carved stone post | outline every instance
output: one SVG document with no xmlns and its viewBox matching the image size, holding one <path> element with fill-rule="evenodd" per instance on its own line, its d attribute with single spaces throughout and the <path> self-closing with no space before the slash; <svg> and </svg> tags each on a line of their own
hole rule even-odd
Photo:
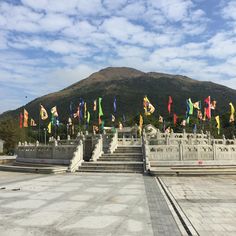
<svg viewBox="0 0 236 236">
<path fill-rule="evenodd" d="M 181 140 L 180 139 L 179 146 L 179 161 L 183 161 L 183 144 Z"/>
<path fill-rule="evenodd" d="M 226 145 L 226 140 L 225 135 L 222 135 L 223 143 L 223 145 Z"/>
<path fill-rule="evenodd" d="M 213 160 L 216 160 L 216 155 L 217 157 L 216 152 L 216 144 L 214 142 L 212 146 L 213 152 Z"/>
</svg>

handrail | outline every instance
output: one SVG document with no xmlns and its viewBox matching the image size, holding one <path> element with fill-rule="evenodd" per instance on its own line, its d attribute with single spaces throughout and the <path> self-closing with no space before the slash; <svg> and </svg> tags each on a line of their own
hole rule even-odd
<svg viewBox="0 0 236 236">
<path fill-rule="evenodd" d="M 79 165 L 80 167 L 83 161 L 83 142 L 84 141 L 80 140 L 75 152 L 74 151 L 73 157 L 70 161 L 70 164 L 67 171 L 70 172 L 75 172 L 77 169 L 78 171 Z"/>
<path fill-rule="evenodd" d="M 96 144 L 92 154 L 92 156 L 90 160 L 93 161 L 97 161 L 98 158 L 101 157 L 102 153 L 103 155 L 103 139 L 102 135 L 99 135 L 98 141 L 97 144 Z"/>
</svg>

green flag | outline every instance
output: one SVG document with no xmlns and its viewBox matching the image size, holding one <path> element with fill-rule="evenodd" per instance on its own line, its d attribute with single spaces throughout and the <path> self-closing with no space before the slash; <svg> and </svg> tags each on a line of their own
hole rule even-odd
<svg viewBox="0 0 236 236">
<path fill-rule="evenodd" d="M 188 99 L 189 109 L 189 115 L 193 115 L 193 108 L 194 108 L 193 104 L 191 100 L 191 98 Z"/>
<path fill-rule="evenodd" d="M 88 110 L 87 115 L 87 124 L 89 124 L 90 120 L 90 112 Z"/>
<path fill-rule="evenodd" d="M 101 106 L 102 99 L 100 96 L 98 100 L 99 100 L 99 117 L 103 116 L 102 105 Z"/>
</svg>

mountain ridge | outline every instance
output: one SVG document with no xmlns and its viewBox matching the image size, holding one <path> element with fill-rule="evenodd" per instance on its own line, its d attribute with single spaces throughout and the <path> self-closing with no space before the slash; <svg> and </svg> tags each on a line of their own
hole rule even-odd
<svg viewBox="0 0 236 236">
<path fill-rule="evenodd" d="M 48 109 L 56 105 L 58 108 L 59 115 L 68 117 L 69 111 L 69 105 L 71 101 L 74 103 L 74 113 L 80 98 L 84 98 L 87 102 L 89 110 L 92 110 L 92 104 L 93 100 L 99 97 L 103 97 L 104 112 L 109 116 L 112 112 L 112 104 L 114 96 L 117 96 L 118 115 L 126 114 L 133 115 L 143 111 L 142 104 L 143 95 L 147 95 L 152 104 L 157 108 L 156 111 L 161 114 L 167 115 L 167 110 L 168 96 L 172 96 L 174 103 L 174 112 L 184 114 L 186 109 L 185 100 L 191 96 L 192 101 L 203 100 L 210 95 L 219 103 L 219 110 L 227 111 L 229 101 L 230 102 L 236 103 L 236 90 L 208 81 L 201 81 L 192 79 L 186 76 L 178 75 L 174 75 L 157 72 L 146 72 L 127 67 L 108 67 L 92 74 L 86 78 L 75 83 L 59 91 L 42 96 L 37 98 L 23 106 L 11 111 L 4 112 L 0 116 L 0 120 L 8 116 L 12 116 L 16 117 L 23 108 L 26 108 L 33 117 L 38 117 L 39 105 L 41 103 Z"/>
</svg>

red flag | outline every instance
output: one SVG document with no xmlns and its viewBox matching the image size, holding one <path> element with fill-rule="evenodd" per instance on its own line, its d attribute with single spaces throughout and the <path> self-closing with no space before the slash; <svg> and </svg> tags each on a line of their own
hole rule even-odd
<svg viewBox="0 0 236 236">
<path fill-rule="evenodd" d="M 168 108 L 169 115 L 171 111 L 171 106 L 173 102 L 172 99 L 171 95 L 170 97 L 169 95 Z"/>
<path fill-rule="evenodd" d="M 206 110 L 205 108 L 207 118 L 210 119 L 211 119 L 211 99 L 209 95 L 204 101 L 206 104 Z"/>
<path fill-rule="evenodd" d="M 24 121 L 23 125 L 24 127 L 28 127 L 28 111 L 27 113 L 26 109 L 24 109 Z"/>
<path fill-rule="evenodd" d="M 23 115 L 24 114 L 20 113 L 20 117 L 19 126 L 21 129 L 23 126 Z"/>
<path fill-rule="evenodd" d="M 175 125 L 176 125 L 178 117 L 174 112 L 174 118 L 173 116 L 174 124 Z"/>
</svg>

